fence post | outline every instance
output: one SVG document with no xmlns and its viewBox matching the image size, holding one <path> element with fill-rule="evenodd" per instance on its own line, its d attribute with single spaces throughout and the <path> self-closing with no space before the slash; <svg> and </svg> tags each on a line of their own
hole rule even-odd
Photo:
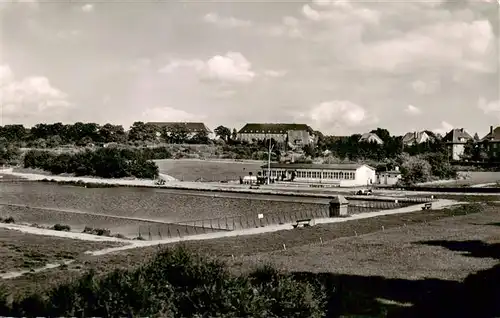
<svg viewBox="0 0 500 318">
<path fill-rule="evenodd" d="M 151 242 L 152 238 L 151 229 L 149 225 L 148 229 L 149 231 L 149 239 Z"/>
<path fill-rule="evenodd" d="M 225 219 L 226 223 L 226 230 L 229 230 L 228 220 L 227 216 Z"/>
<path fill-rule="evenodd" d="M 221 218 L 218 218 L 218 228 L 221 229 L 221 225 L 220 222 Z"/>
<path fill-rule="evenodd" d="M 210 219 L 210 227 L 213 233 L 213 226 L 212 219 Z"/>
<path fill-rule="evenodd" d="M 240 229 L 243 229 L 242 218 L 242 216 L 239 217 Z"/>
<path fill-rule="evenodd" d="M 171 238 L 171 235 L 170 226 L 167 225 L 167 234 L 168 238 Z"/>
<path fill-rule="evenodd" d="M 258 227 L 256 219 L 254 217 L 254 224 L 256 228 Z"/>
<path fill-rule="evenodd" d="M 190 235 L 189 234 L 188 226 L 186 223 L 185 228 L 186 236 Z"/>
<path fill-rule="evenodd" d="M 139 229 L 138 234 L 139 239 L 141 236 L 141 226 L 139 226 L 138 231 Z"/>
<path fill-rule="evenodd" d="M 161 229 L 159 226 L 158 229 L 158 234 L 160 238 L 161 241 L 162 239 Z"/>
<path fill-rule="evenodd" d="M 180 232 L 179 228 L 175 229 L 177 230 L 178 236 L 180 239 L 182 237 Z"/>
<path fill-rule="evenodd" d="M 233 218 L 233 226 L 232 230 L 235 230 L 236 226 L 235 225 L 235 219 L 233 216 L 232 220 Z"/>
</svg>

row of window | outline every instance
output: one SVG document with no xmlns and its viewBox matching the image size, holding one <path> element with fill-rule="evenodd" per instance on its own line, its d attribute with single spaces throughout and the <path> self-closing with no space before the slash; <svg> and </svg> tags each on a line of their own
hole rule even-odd
<svg viewBox="0 0 500 318">
<path fill-rule="evenodd" d="M 338 179 L 347 180 L 355 180 L 355 172 L 345 172 L 339 171 L 335 172 L 329 171 L 299 171 L 294 172 L 296 173 L 295 178 L 320 179 L 325 179 L 340 180 Z M 286 170 L 271 170 L 271 177 L 280 177 L 284 173 L 286 173 Z M 264 176 L 267 176 L 267 170 L 264 170 Z M 285 176 L 289 178 L 289 175 Z"/>
</svg>

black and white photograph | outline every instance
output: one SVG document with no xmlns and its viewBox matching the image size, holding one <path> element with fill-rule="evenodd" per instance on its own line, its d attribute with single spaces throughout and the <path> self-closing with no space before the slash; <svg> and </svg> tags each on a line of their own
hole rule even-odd
<svg viewBox="0 0 500 318">
<path fill-rule="evenodd" d="M 0 317 L 225 317 L 299 318 L 420 317 L 489 318 L 500 317 L 500 4 L 498 0 L 0 0 Z"/>
</svg>

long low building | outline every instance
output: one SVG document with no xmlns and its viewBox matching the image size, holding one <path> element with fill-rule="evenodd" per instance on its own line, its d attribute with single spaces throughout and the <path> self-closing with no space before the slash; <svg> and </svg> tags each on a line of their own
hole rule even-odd
<svg viewBox="0 0 500 318">
<path fill-rule="evenodd" d="M 376 169 L 370 166 L 363 164 L 293 164 L 271 163 L 270 168 L 270 178 L 274 180 L 288 180 L 294 182 L 299 182 L 319 184 L 329 184 L 344 187 L 366 186 L 376 182 Z M 262 174 L 266 179 L 268 175 L 268 165 L 262 165 Z"/>
</svg>

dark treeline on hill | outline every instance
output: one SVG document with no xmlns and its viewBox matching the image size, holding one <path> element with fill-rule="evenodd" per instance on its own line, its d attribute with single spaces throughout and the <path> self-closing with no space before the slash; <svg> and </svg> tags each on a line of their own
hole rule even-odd
<svg viewBox="0 0 500 318">
<path fill-rule="evenodd" d="M 46 170 L 54 174 L 70 173 L 79 176 L 94 176 L 106 178 L 110 178 L 135 177 L 139 178 L 152 179 L 158 176 L 159 172 L 158 167 L 151 159 L 155 159 L 152 150 L 146 149 L 143 150 L 133 149 L 98 148 L 97 150 L 88 150 L 72 153 L 65 153 L 57 154 L 52 152 L 41 150 L 30 150 L 25 154 L 23 163 L 25 168 L 33 168 Z"/>
<path fill-rule="evenodd" d="M 237 276 L 230 273 L 224 263 L 206 259 L 188 252 L 182 248 L 161 251 L 153 260 L 138 268 L 131 270 L 117 270 L 104 276 L 97 276 L 93 271 L 74 281 L 60 285 L 48 291 L 15 297 L 13 302 L 8 302 L 6 292 L 0 291 L 0 316 L 35 317 L 291 317 L 324 317 L 326 301 L 325 294 L 321 288 L 278 272 L 270 267 L 264 267 L 249 274 Z"/>
<path fill-rule="evenodd" d="M 191 135 L 181 126 L 169 132 L 167 132 L 156 126 L 136 121 L 128 132 L 120 125 L 115 125 L 109 124 L 101 125 L 94 123 L 84 123 L 78 122 L 74 124 L 64 124 L 60 123 L 48 124 L 40 123 L 28 129 L 22 125 L 12 125 L 0 126 L 0 138 L 5 138 L 7 141 L 22 144 L 27 147 L 47 148 L 70 144 L 80 146 L 85 146 L 91 144 L 109 143 L 146 142 L 160 141 L 172 143 L 201 144 L 206 144 L 210 142 L 206 133 L 201 132 Z"/>
</svg>

